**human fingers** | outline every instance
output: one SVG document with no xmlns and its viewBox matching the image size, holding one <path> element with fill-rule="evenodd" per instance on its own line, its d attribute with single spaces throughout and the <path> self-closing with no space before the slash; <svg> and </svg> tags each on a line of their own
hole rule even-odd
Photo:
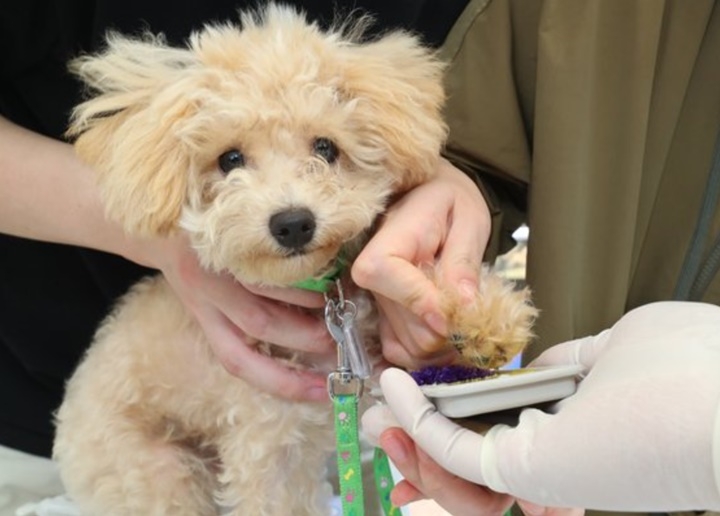
<svg viewBox="0 0 720 516">
<path fill-rule="evenodd" d="M 502 514 L 512 503 L 511 497 L 493 492 L 481 486 L 453 474 L 441 466 L 419 447 L 403 429 L 393 413 L 387 405 L 376 405 L 366 411 L 362 419 L 362 429 L 370 442 L 382 447 L 405 479 L 395 486 L 390 499 L 396 507 L 425 498 L 431 498 L 454 515 Z"/>
<path fill-rule="evenodd" d="M 610 346 L 619 342 L 639 348 L 646 346 L 655 346 L 659 335 L 668 337 L 679 330 L 682 333 L 688 332 L 688 328 L 703 329 L 706 319 L 712 321 L 718 308 L 714 305 L 669 301 L 644 305 L 629 312 L 614 325 L 598 334 L 558 344 L 548 349 L 529 365 L 536 366 L 578 364 L 583 366 L 583 375 L 587 374 Z M 627 337 L 628 327 L 632 333 L 632 338 Z M 638 354 L 641 357 L 644 351 L 640 350 Z"/>
<path fill-rule="evenodd" d="M 445 240 L 441 251 L 438 256 L 436 268 L 444 287 L 451 288 L 460 294 L 461 298 L 470 301 L 474 299 L 478 290 L 479 273 L 483 255 L 491 232 L 491 216 L 489 208 L 482 194 L 469 177 L 444 159 L 438 173 L 446 177 L 445 188 L 449 189 L 448 195 L 453 199 L 452 208 L 448 221 Z"/>
<path fill-rule="evenodd" d="M 452 514 L 457 516 L 500 515 L 514 502 L 511 497 L 496 493 L 453 474 L 444 469 L 426 453 L 400 428 L 389 428 L 380 435 L 380 445 L 405 479 L 395 487 L 391 495 L 391 500 L 397 507 L 425 498 L 431 498 Z"/>
<path fill-rule="evenodd" d="M 446 227 L 452 200 L 445 190 L 433 184 L 426 184 L 412 190 L 388 210 L 378 230 L 354 262 L 351 273 L 356 285 L 379 294 L 405 307 L 420 317 L 438 333 L 446 333 L 445 321 L 440 312 L 440 294 L 427 272 L 427 268 L 432 267 L 445 238 Z"/>
<path fill-rule="evenodd" d="M 407 480 L 424 495 L 431 497 L 455 514 L 475 514 L 463 511 L 465 507 L 478 507 L 478 498 L 485 498 L 481 506 L 490 511 L 494 510 L 504 511 L 512 502 L 512 497 L 493 492 L 482 486 L 486 483 L 481 470 L 483 461 L 495 462 L 496 458 L 494 451 L 483 445 L 483 437 L 457 425 L 438 414 L 409 375 L 397 369 L 389 369 L 381 376 L 381 384 L 391 415 L 382 413 L 388 408 L 372 407 L 363 419 L 363 429 L 372 436 L 379 433 L 379 443 Z M 417 494 L 405 487 L 397 495 L 397 503 L 408 500 Z M 576 516 L 573 512 L 548 512 L 554 516 Z M 536 506 L 528 504 L 528 510 L 541 510 Z M 396 426 L 397 422 L 404 428 L 402 433 Z M 490 452 L 490 457 L 484 456 Z"/>
<path fill-rule="evenodd" d="M 571 358 L 584 363 L 581 351 L 587 347 L 599 356 L 575 394 L 553 406 L 550 414 L 534 409 L 523 410 L 516 428 L 495 425 L 486 435 L 485 445 L 498 460 L 488 460 L 482 470 L 489 485 L 542 505 L 591 508 L 599 510 L 628 511 L 685 510 L 692 507 L 720 506 L 720 497 L 711 460 L 720 388 L 716 368 L 720 326 L 720 307 L 697 303 L 663 302 L 638 308 L 623 316 L 608 333 L 574 342 L 577 346 L 561 346 L 557 350 L 572 349 Z M 692 399 L 692 410 L 688 409 L 688 399 Z"/>
<path fill-rule="evenodd" d="M 453 347 L 447 344 L 447 339 L 433 331 L 417 316 L 403 307 L 381 296 L 375 295 L 380 312 L 379 329 L 383 355 L 388 362 L 411 370 L 432 365 L 437 365 L 449 363 L 456 357 L 457 353 Z"/>
<path fill-rule="evenodd" d="M 284 303 L 309 309 L 322 308 L 325 303 L 323 295 L 319 293 L 307 290 L 296 288 L 271 287 L 248 284 L 243 284 L 244 288 L 256 295 Z"/>
<path fill-rule="evenodd" d="M 585 510 L 581 508 L 559 508 L 549 507 L 521 500 L 516 500 L 517 504 L 520 508 L 525 516 L 584 516 Z"/>
<path fill-rule="evenodd" d="M 595 336 L 586 337 L 558 344 L 549 348 L 529 364 L 528 367 L 540 367 L 570 365 L 578 365 L 582 366 L 581 376 L 585 377 L 592 368 L 605 347 L 611 330 L 606 330 Z"/>
<path fill-rule="evenodd" d="M 221 310 L 230 321 L 237 326 L 248 336 L 255 340 L 274 344 L 288 349 L 312 353 L 326 354 L 336 352 L 336 346 L 323 320 L 318 317 L 298 310 L 292 307 L 275 303 L 254 295 L 248 297 L 240 295 L 220 305 Z"/>
<path fill-rule="evenodd" d="M 308 401 L 326 401 L 328 397 L 326 385 L 326 376 L 322 374 L 288 367 L 272 357 L 259 353 L 256 347 L 249 344 L 247 337 L 220 312 L 204 312 L 196 316 L 209 340 L 213 352 L 223 366 L 231 375 L 241 378 L 250 384 L 266 392 L 286 399 Z"/>
<path fill-rule="evenodd" d="M 394 507 L 401 507 L 410 503 L 428 499 L 428 496 L 418 489 L 410 482 L 402 478 L 393 488 L 390 495 L 390 500 Z"/>
<path fill-rule="evenodd" d="M 441 415 L 425 397 L 415 381 L 405 372 L 396 368 L 390 368 L 383 372 L 380 379 L 381 388 L 388 405 L 403 428 L 418 445 L 443 467 L 453 473 L 478 484 L 485 484 L 481 469 L 482 460 L 481 453 L 484 437 L 458 425 Z"/>
<path fill-rule="evenodd" d="M 335 347 L 323 321 L 318 317 L 295 307 L 264 298 L 249 291 L 228 274 L 215 274 L 202 271 L 190 289 L 183 289 L 183 296 L 187 305 L 191 306 L 194 314 L 211 308 L 224 315 L 227 320 L 236 326 L 249 338 L 278 345 L 293 350 L 315 353 L 333 353 Z"/>
<path fill-rule="evenodd" d="M 446 161 L 442 160 L 436 177 L 409 192 L 389 209 L 379 229 L 355 261 L 351 274 L 357 284 L 398 303 L 423 319 L 430 328 L 443 335 L 447 333 L 446 321 L 441 309 L 441 295 L 436 285 L 438 281 L 459 292 L 462 297 L 471 300 L 476 296 L 481 259 L 490 234 L 491 220 L 487 204 L 475 184 L 463 173 Z M 425 268 L 433 267 L 432 279 Z"/>
<path fill-rule="evenodd" d="M 443 334 L 447 332 L 446 323 L 440 312 L 440 294 L 437 288 L 424 271 L 412 262 L 400 256 L 395 256 L 381 253 L 379 249 L 383 244 L 379 241 L 371 241 L 371 245 L 364 248 L 354 263 L 352 269 L 352 278 L 357 285 L 376 294 L 380 295 L 397 303 L 421 317 L 428 326 L 438 333 Z"/>
<path fill-rule="evenodd" d="M 249 337 L 291 349 L 316 353 L 333 353 L 335 348 L 323 322 L 317 317 L 295 307 L 253 293 L 227 273 L 213 273 L 202 268 L 185 238 L 166 240 L 168 256 L 164 259 L 162 272 L 184 305 L 194 314 L 218 312 Z M 288 300 L 293 300 L 312 305 L 318 302 L 316 294 L 288 289 L 257 289 L 261 292 Z M 212 329 L 206 321 L 205 330 Z"/>
<path fill-rule="evenodd" d="M 190 313 L 194 315 L 208 340 L 213 352 L 226 370 L 263 390 L 285 398 L 303 400 L 326 400 L 325 379 L 322 375 L 288 368 L 274 358 L 260 354 L 251 343 L 261 340 L 290 348 L 319 354 L 322 362 L 322 355 L 335 354 L 335 347 L 321 322 L 297 310 L 260 297 L 250 292 L 228 275 L 211 273 L 201 268 L 194 254 L 179 252 L 177 261 L 171 261 L 163 272 L 168 281 Z"/>
<path fill-rule="evenodd" d="M 361 421 L 361 426 L 363 434 L 371 445 L 378 447 L 381 434 L 390 428 L 395 427 L 400 428 L 400 424 L 390 409 L 386 404 L 379 403 L 370 407 L 362 414 Z"/>
</svg>

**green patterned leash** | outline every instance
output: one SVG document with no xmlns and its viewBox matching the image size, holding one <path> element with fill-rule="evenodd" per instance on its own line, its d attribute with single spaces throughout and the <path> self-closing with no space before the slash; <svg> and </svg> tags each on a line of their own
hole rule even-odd
<svg viewBox="0 0 720 516">
<path fill-rule="evenodd" d="M 391 492 L 394 486 L 394 482 L 388 458 L 384 451 L 377 446 L 374 451 L 373 465 L 375 482 L 383 512 L 385 516 L 395 516 L 401 514 L 400 509 L 393 505 L 390 499 Z"/>
<path fill-rule="evenodd" d="M 357 405 L 363 389 L 363 382 L 370 376 L 372 368 L 366 351 L 355 326 L 357 307 L 352 301 L 345 299 L 341 281 L 335 278 L 334 291 L 326 292 L 325 320 L 328 330 L 338 346 L 338 368 L 328 376 L 328 393 L 334 405 L 337 457 L 341 500 L 344 516 L 365 516 L 359 436 L 359 426 Z"/>
<path fill-rule="evenodd" d="M 364 516 L 364 500 L 360 450 L 358 432 L 357 409 L 357 396 L 353 394 L 335 394 L 333 400 L 334 405 L 338 470 L 341 500 L 344 516 Z"/>
<path fill-rule="evenodd" d="M 358 400 L 362 393 L 363 381 L 371 376 L 372 368 L 364 346 L 353 324 L 358 310 L 353 303 L 345 299 L 340 281 L 336 280 L 335 297 L 326 294 L 325 318 L 328 329 L 338 345 L 338 369 L 328 377 L 328 390 L 335 407 L 335 424 L 337 444 L 337 454 L 341 499 L 344 516 L 364 515 L 364 502 L 357 411 Z M 376 448 L 373 461 L 375 482 L 385 516 L 393 516 L 399 514 L 399 509 L 393 506 L 390 500 L 390 493 L 394 485 L 388 459 L 380 448 Z"/>
<path fill-rule="evenodd" d="M 296 283 L 296 287 L 323 293 L 326 299 L 325 320 L 330 333 L 338 345 L 338 369 L 328 376 L 328 390 L 334 406 L 334 418 L 336 438 L 336 448 L 341 500 L 344 516 L 364 516 L 364 496 L 357 405 L 363 389 L 363 381 L 371 375 L 371 366 L 363 345 L 354 327 L 354 321 L 357 310 L 352 302 L 345 299 L 340 277 L 349 264 L 346 258 L 341 254 L 324 276 L 312 278 Z M 401 513 L 390 501 L 390 494 L 394 485 L 388 458 L 380 448 L 376 448 L 373 461 L 375 482 L 385 516 L 394 516 Z"/>
</svg>

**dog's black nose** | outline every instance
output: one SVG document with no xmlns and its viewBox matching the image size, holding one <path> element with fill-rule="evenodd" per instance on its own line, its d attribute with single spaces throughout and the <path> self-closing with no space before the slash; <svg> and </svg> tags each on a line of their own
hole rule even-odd
<svg viewBox="0 0 720 516">
<path fill-rule="evenodd" d="M 301 248 L 307 244 L 312 240 L 316 227 L 315 217 L 309 209 L 305 208 L 294 208 L 275 213 L 270 217 L 269 224 L 270 232 L 278 243 L 285 248 L 296 250 Z"/>
</svg>

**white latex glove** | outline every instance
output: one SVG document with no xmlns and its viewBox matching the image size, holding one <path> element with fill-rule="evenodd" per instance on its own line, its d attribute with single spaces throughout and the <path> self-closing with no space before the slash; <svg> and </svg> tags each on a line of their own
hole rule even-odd
<svg viewBox="0 0 720 516">
<path fill-rule="evenodd" d="M 463 428 L 437 413 L 409 375 L 395 368 L 383 372 L 381 386 L 390 409 L 403 429 L 438 463 L 452 473 L 493 490 L 545 506 L 634 511 L 720 510 L 720 307 L 701 303 L 663 302 L 641 307 L 625 315 L 615 326 L 598 335 L 561 344 L 547 350 L 532 365 L 583 364 L 584 372 L 576 394 L 554 405 L 550 414 L 536 409 L 523 409 L 517 426 L 495 425 L 484 437 Z M 370 408 L 363 419 L 363 427 L 370 437 L 377 437 L 390 425 L 386 406 Z"/>
</svg>

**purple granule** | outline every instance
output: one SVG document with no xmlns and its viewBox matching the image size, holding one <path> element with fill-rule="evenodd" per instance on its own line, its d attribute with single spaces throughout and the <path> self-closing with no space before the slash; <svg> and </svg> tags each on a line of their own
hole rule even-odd
<svg viewBox="0 0 720 516">
<path fill-rule="evenodd" d="M 458 365 L 453 365 L 444 367 L 430 366 L 409 373 L 418 385 L 424 385 L 454 383 L 484 378 L 496 374 L 495 370 L 469 367 Z"/>
</svg>

